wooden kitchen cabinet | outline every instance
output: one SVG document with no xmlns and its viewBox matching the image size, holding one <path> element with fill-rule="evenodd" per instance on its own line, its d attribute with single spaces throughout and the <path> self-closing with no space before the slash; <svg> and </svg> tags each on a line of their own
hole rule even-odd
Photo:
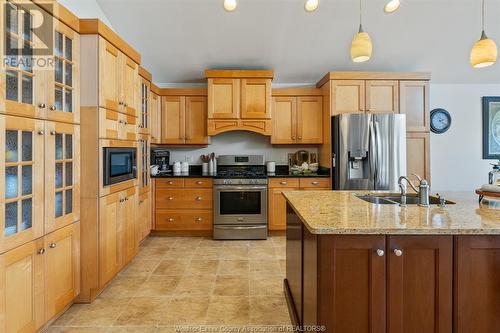
<svg viewBox="0 0 500 333">
<path fill-rule="evenodd" d="M 399 113 L 399 84 L 398 80 L 366 80 L 366 111 L 373 113 Z"/>
<path fill-rule="evenodd" d="M 138 242 L 137 239 L 137 234 L 139 230 L 137 218 L 137 208 L 138 204 L 136 188 L 134 187 L 130 189 L 125 191 L 124 198 L 125 202 L 124 202 L 119 215 L 121 220 L 124 224 L 123 229 L 123 260 L 121 263 L 121 267 L 123 267 L 129 263 L 137 253 Z"/>
<path fill-rule="evenodd" d="M 406 115 L 406 130 L 409 132 L 429 132 L 430 130 L 429 92 L 429 81 L 400 81 L 399 85 L 400 87 L 400 113 Z"/>
<path fill-rule="evenodd" d="M 240 80 L 231 78 L 208 78 L 208 118 L 219 119 L 235 119 L 239 118 L 240 108 Z"/>
<path fill-rule="evenodd" d="M 140 88 L 140 112 L 139 119 L 138 123 L 139 133 L 144 134 L 150 134 L 151 124 L 151 108 L 152 102 L 151 83 L 143 78 L 141 78 Z"/>
<path fill-rule="evenodd" d="M 500 308 L 500 265 L 500 236 L 477 235 L 479 236 L 465 235 L 455 237 L 455 257 L 454 274 L 455 278 L 454 291 L 454 313 L 453 332 L 461 333 L 472 332 L 500 332 L 500 318 L 498 312 Z"/>
<path fill-rule="evenodd" d="M 45 121 L 6 115 L 0 115 L 0 146 L 4 147 L 0 151 L 0 217 L 0 254 L 42 236 L 44 231 L 44 162 Z"/>
<path fill-rule="evenodd" d="M 297 137 L 297 98 L 288 96 L 273 97 L 273 133 L 271 137 L 271 144 L 292 144 L 296 143 Z"/>
<path fill-rule="evenodd" d="M 133 116 L 137 118 L 137 94 L 138 66 L 135 62 L 105 39 L 99 35 L 98 39 L 99 47 L 99 84 L 101 88 L 99 91 L 99 106 Z"/>
<path fill-rule="evenodd" d="M 137 151 L 137 168 L 139 194 L 140 193 L 150 192 L 150 138 L 150 137 L 144 134 L 139 136 Z"/>
<path fill-rule="evenodd" d="M 165 96 L 163 104 L 162 127 L 162 143 L 167 144 L 207 144 L 210 142 L 207 131 L 207 101 L 205 96 Z"/>
<path fill-rule="evenodd" d="M 433 333 L 452 332 L 453 268 L 453 236 L 388 236 L 387 271 L 387 308 L 388 314 L 387 333 L 415 333 L 426 332 Z M 394 253 L 398 250 L 402 251 L 400 257 Z M 478 330 L 486 332 L 495 330 Z"/>
<path fill-rule="evenodd" d="M 241 79 L 241 119 L 271 119 L 271 79 Z"/>
<path fill-rule="evenodd" d="M 143 241 L 150 233 L 152 229 L 152 209 L 151 192 L 147 192 L 139 194 L 138 201 L 138 208 L 137 215 L 139 230 L 138 236 L 139 236 L 138 242 Z"/>
<path fill-rule="evenodd" d="M 45 322 L 45 299 L 44 295 L 45 291 L 45 263 L 44 246 L 43 237 L 39 239 L 29 242 L 6 253 L 0 255 L 0 314 L 0 332 L 36 332 Z"/>
<path fill-rule="evenodd" d="M 212 189 L 165 189 L 157 188 L 156 209 L 210 209 L 212 206 Z"/>
<path fill-rule="evenodd" d="M 80 223 L 74 223 L 45 236 L 44 245 L 46 257 L 46 280 L 47 284 L 46 309 L 46 321 L 49 321 L 66 308 L 76 297 L 80 291 Z"/>
<path fill-rule="evenodd" d="M 332 105 L 331 114 L 332 116 L 346 113 L 357 113 L 365 111 L 365 80 L 332 80 L 331 85 L 331 95 Z"/>
<path fill-rule="evenodd" d="M 80 220 L 80 127 L 76 125 L 54 122 L 46 122 L 45 163 L 44 177 L 45 179 L 45 234 Z"/>
<path fill-rule="evenodd" d="M 151 91 L 151 100 L 150 107 L 151 105 L 150 114 L 151 114 L 150 121 L 150 127 L 151 143 L 156 144 L 161 144 L 161 129 L 162 125 L 161 116 L 162 109 L 161 104 L 161 97 Z"/>
<path fill-rule="evenodd" d="M 407 132 L 407 174 L 410 175 L 414 173 L 419 175 L 429 181 L 431 176 L 430 173 L 430 138 L 429 133 L 421 132 L 422 133 Z"/>
<path fill-rule="evenodd" d="M 122 140 L 135 141 L 137 138 L 137 118 L 132 116 L 131 116 L 111 110 L 102 108 L 99 108 L 99 139 Z"/>
</svg>

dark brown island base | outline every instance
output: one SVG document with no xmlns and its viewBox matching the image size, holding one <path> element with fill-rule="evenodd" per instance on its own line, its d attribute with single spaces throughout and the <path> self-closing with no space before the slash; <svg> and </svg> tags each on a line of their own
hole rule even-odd
<svg viewBox="0 0 500 333">
<path fill-rule="evenodd" d="M 414 205 L 403 207 L 396 205 L 374 205 L 358 198 L 355 192 L 342 191 L 318 192 L 284 192 L 287 203 L 287 270 L 284 286 L 292 322 L 306 331 L 323 326 L 325 332 L 334 333 L 491 333 L 500 331 L 500 205 L 493 203 L 479 205 L 475 196 L 468 193 L 447 193 L 446 198 L 457 203 L 444 207 L 432 206 L 427 208 Z"/>
</svg>

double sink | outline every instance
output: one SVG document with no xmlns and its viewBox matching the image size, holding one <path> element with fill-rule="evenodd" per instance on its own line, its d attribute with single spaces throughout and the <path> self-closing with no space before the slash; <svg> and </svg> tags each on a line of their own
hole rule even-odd
<svg viewBox="0 0 500 333">
<path fill-rule="evenodd" d="M 354 195 L 358 198 L 365 201 L 373 204 L 382 205 L 401 205 L 401 195 L 394 193 L 388 193 L 380 194 Z M 419 205 L 419 199 L 418 194 L 408 194 L 406 197 L 406 205 Z M 438 205 L 442 204 L 439 197 L 433 196 L 429 196 L 429 205 Z M 455 202 L 445 200 L 444 203 L 445 205 L 450 204 L 455 204 Z"/>
</svg>

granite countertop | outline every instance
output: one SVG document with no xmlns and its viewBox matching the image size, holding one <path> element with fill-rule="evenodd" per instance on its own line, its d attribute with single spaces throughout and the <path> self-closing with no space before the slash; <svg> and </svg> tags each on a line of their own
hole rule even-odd
<svg viewBox="0 0 500 333">
<path fill-rule="evenodd" d="M 330 174 L 313 173 L 311 174 L 301 174 L 297 175 L 289 174 L 290 173 L 284 174 L 275 173 L 273 174 L 268 174 L 266 175 L 270 178 L 329 178 L 330 176 Z"/>
<path fill-rule="evenodd" d="M 212 178 L 215 176 L 213 175 L 202 175 L 204 174 L 193 172 L 195 173 L 190 172 L 187 174 L 172 174 L 172 173 L 156 175 L 156 176 L 151 175 L 151 178 Z"/>
<path fill-rule="evenodd" d="M 430 234 L 434 235 L 443 234 L 493 234 L 500 235 L 500 203 L 479 204 L 477 195 L 472 192 L 445 192 L 441 193 L 447 200 L 455 202 L 455 206 L 450 204 L 443 208 L 435 205 L 426 208 L 415 205 L 404 207 L 397 205 L 375 205 L 364 201 L 356 197 L 355 194 L 366 194 L 375 192 L 359 191 L 285 191 L 283 194 L 309 231 L 314 234 Z"/>
</svg>

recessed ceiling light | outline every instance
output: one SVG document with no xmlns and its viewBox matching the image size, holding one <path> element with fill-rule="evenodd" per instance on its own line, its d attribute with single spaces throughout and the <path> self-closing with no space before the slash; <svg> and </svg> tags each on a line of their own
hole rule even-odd
<svg viewBox="0 0 500 333">
<path fill-rule="evenodd" d="M 231 12 L 236 10 L 237 6 L 237 0 L 224 0 L 223 6 L 226 11 Z"/>
<path fill-rule="evenodd" d="M 398 10 L 400 6 L 400 0 L 391 0 L 385 5 L 384 10 L 387 13 L 392 13 Z"/>
<path fill-rule="evenodd" d="M 312 12 L 316 10 L 318 8 L 319 4 L 319 0 L 307 0 L 304 5 L 304 9 L 308 12 Z"/>
</svg>

